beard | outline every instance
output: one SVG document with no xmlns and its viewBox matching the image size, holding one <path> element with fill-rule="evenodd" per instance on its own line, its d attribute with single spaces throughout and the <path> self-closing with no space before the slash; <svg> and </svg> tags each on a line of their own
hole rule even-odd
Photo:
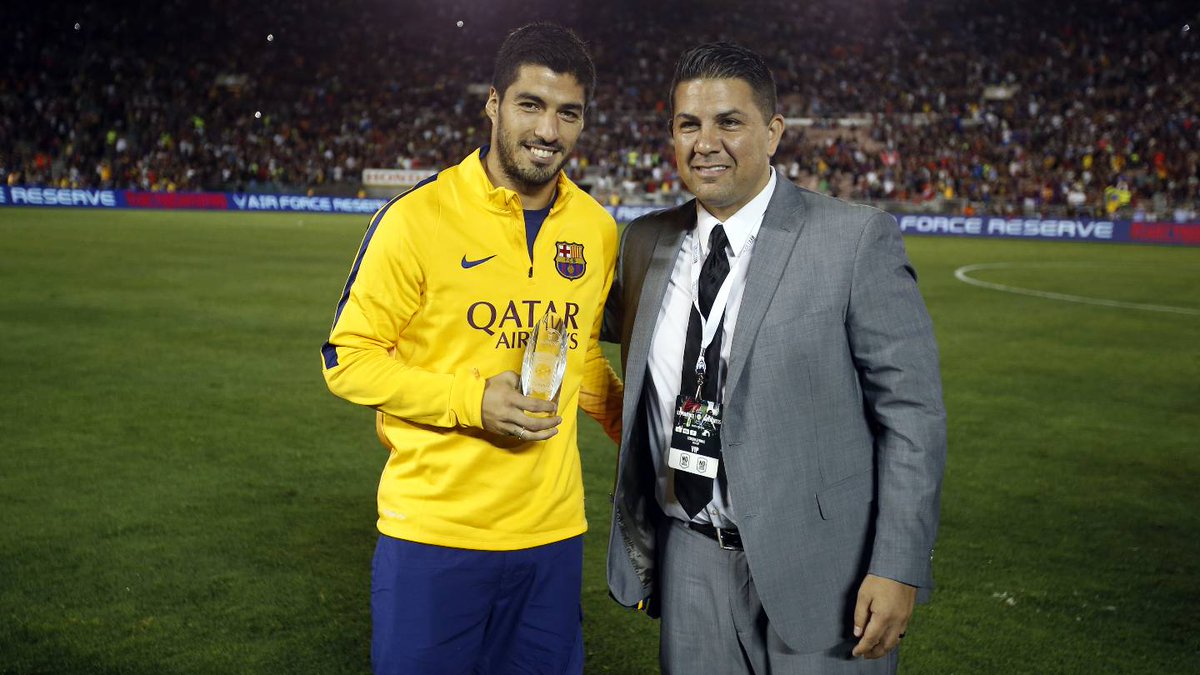
<svg viewBox="0 0 1200 675">
<path fill-rule="evenodd" d="M 560 162 L 549 166 L 539 166 L 528 161 L 523 152 L 523 145 L 506 127 L 501 116 L 497 122 L 497 152 L 501 170 L 512 181 L 527 191 L 532 191 L 554 181 L 567 160 L 567 153 L 560 143 L 549 144 L 539 142 L 539 144 L 555 148 L 561 156 Z"/>
</svg>

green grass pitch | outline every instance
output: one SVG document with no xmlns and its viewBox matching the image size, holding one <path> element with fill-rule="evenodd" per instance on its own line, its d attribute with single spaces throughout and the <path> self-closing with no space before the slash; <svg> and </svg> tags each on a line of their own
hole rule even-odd
<svg viewBox="0 0 1200 675">
<path fill-rule="evenodd" d="M 0 211 L 0 374 L 0 673 L 354 673 L 368 670 L 369 569 L 374 540 L 374 492 L 384 458 L 368 412 L 330 396 L 321 378 L 319 351 L 367 217 L 4 209 Z M 1200 249 L 914 238 L 907 241 L 941 343 L 950 443 L 935 571 L 939 587 L 932 604 L 918 608 L 901 656 L 903 673 L 1193 673 L 1200 649 L 1195 633 L 1200 580 Z M 589 419 L 581 427 L 589 522 L 584 594 L 588 673 L 656 673 L 657 624 L 610 601 L 602 575 L 615 449 Z M 972 273 L 979 280 L 1023 288 L 1192 310 L 1190 314 L 1104 307 L 1025 296 L 967 285 L 953 276 L 960 266 L 994 262 L 1016 264 Z"/>
</svg>

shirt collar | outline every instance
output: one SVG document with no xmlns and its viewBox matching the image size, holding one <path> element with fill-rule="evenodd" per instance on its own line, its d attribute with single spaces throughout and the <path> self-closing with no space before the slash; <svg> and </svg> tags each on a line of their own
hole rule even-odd
<svg viewBox="0 0 1200 675">
<path fill-rule="evenodd" d="M 700 237 L 701 260 L 708 256 L 708 246 L 710 235 L 717 224 L 722 224 L 732 249 L 730 257 L 735 258 L 742 250 L 747 240 L 752 236 L 757 236 L 766 210 L 773 194 L 777 179 L 775 170 L 770 167 L 770 177 L 768 182 L 756 196 L 735 213 L 724 221 L 719 220 L 705 209 L 697 199 L 697 225 L 696 234 Z"/>
<path fill-rule="evenodd" d="M 459 164 L 466 180 L 478 193 L 492 209 L 504 213 L 513 213 L 521 199 L 516 192 L 507 188 L 494 186 L 484 168 L 485 158 L 490 149 L 490 145 L 483 145 L 480 149 L 470 155 Z M 573 182 L 560 170 L 557 175 L 555 190 L 549 205 L 552 211 L 565 204 L 572 194 Z"/>
</svg>

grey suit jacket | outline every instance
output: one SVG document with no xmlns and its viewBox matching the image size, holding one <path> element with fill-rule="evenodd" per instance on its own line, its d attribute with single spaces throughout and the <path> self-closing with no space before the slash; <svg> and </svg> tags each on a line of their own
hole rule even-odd
<svg viewBox="0 0 1200 675">
<path fill-rule="evenodd" d="M 771 625 L 790 647 L 803 653 L 824 649 L 850 637 L 857 589 L 867 572 L 916 586 L 923 601 L 932 587 L 931 556 L 937 527 L 946 438 L 937 349 L 930 322 L 894 218 L 881 211 L 822 196 L 779 180 L 755 244 L 729 358 L 721 436 L 726 473 L 751 574 Z M 609 591 L 621 603 L 630 607 L 654 596 L 658 530 L 664 518 L 654 498 L 655 479 L 647 448 L 644 404 L 648 352 L 676 254 L 687 231 L 695 226 L 693 202 L 639 219 L 625 229 L 617 284 L 610 299 L 609 326 L 620 334 L 625 382 L 623 423 L 608 556 Z"/>
</svg>

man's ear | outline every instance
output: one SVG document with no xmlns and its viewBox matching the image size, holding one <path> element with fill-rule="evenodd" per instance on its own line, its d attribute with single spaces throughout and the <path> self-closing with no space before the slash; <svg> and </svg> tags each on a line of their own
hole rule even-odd
<svg viewBox="0 0 1200 675">
<path fill-rule="evenodd" d="M 781 115 L 775 114 L 768 123 L 768 128 L 769 142 L 768 153 L 771 157 L 774 155 L 784 132 L 786 125 L 784 119 Z"/>
<path fill-rule="evenodd" d="M 499 102 L 499 96 L 495 88 L 490 87 L 487 100 L 485 104 L 485 112 L 491 121 L 495 123 L 497 119 Z"/>
</svg>

